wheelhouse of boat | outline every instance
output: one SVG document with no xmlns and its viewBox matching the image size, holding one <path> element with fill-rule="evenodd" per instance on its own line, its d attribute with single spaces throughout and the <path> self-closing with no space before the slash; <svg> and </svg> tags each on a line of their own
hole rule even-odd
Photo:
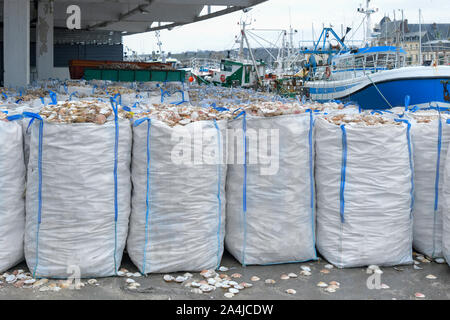
<svg viewBox="0 0 450 320">
<path fill-rule="evenodd" d="M 355 49 L 335 55 L 332 59 L 331 64 L 331 70 L 327 70 L 327 78 L 330 80 L 342 80 L 355 78 L 381 71 L 394 69 L 404 67 L 405 65 L 406 53 L 402 48 L 393 46 L 376 46 L 374 47 L 370 47 Z"/>
</svg>

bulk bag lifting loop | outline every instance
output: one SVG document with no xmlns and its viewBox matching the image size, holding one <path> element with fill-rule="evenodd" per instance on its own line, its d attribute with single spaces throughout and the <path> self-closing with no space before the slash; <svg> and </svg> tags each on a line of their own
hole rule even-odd
<svg viewBox="0 0 450 320">
<path fill-rule="evenodd" d="M 410 193 L 411 197 L 411 202 L 410 206 L 411 210 L 411 214 L 410 216 L 412 219 L 412 211 L 414 206 L 415 200 L 414 191 L 415 193 L 414 177 L 414 173 L 413 154 L 411 138 L 411 125 L 410 121 L 403 119 L 394 119 L 394 121 L 398 122 L 402 122 L 407 124 L 407 130 L 406 135 L 407 133 L 407 138 L 409 157 L 409 164 L 411 172 L 411 189 Z"/>
</svg>

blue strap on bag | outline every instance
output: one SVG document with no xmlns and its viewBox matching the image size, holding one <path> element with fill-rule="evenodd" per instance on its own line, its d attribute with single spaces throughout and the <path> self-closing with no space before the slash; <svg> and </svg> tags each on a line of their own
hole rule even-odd
<svg viewBox="0 0 450 320">
<path fill-rule="evenodd" d="M 150 206 L 150 171 L 151 147 L 150 143 L 151 127 L 151 118 L 144 118 L 136 120 L 133 124 L 134 128 L 145 122 L 149 123 L 148 124 L 147 129 L 147 142 L 146 146 L 147 150 L 147 159 L 146 182 L 146 204 L 145 227 L 145 238 L 143 251 L 142 274 L 146 275 L 147 253 L 147 248 L 149 240 L 149 231 L 148 233 L 149 228 Z"/>
<path fill-rule="evenodd" d="M 35 265 L 33 271 L 33 278 L 37 277 L 36 276 L 39 263 L 39 235 L 42 218 L 42 158 L 43 133 L 43 127 L 44 123 L 42 117 L 38 114 L 30 112 L 24 112 L 23 116 L 27 118 L 31 118 L 30 124 L 31 126 L 32 121 L 36 120 L 40 121 L 39 124 L 39 134 L 38 157 L 38 209 L 37 220 L 36 243 L 36 252 Z"/>
<path fill-rule="evenodd" d="M 242 111 L 233 119 L 237 119 L 242 116 L 243 118 L 243 122 L 242 126 L 243 130 L 244 156 L 244 163 L 243 168 L 244 168 L 243 191 L 243 218 L 242 216 L 243 224 L 243 238 L 242 261 L 242 265 L 245 266 L 245 255 L 247 239 L 247 221 L 246 223 L 247 215 L 247 128 L 246 111 L 241 108 L 234 110 L 233 114 L 234 113 L 242 109 Z"/>
<path fill-rule="evenodd" d="M 115 133 L 114 156 L 114 214 L 115 231 L 114 244 L 114 270 L 117 275 L 118 268 L 116 254 L 117 252 L 117 234 L 118 212 L 118 156 L 119 134 L 118 111 L 118 104 L 115 99 L 111 97 L 110 101 L 114 112 Z"/>
<path fill-rule="evenodd" d="M 221 246 L 221 234 L 220 236 L 222 221 L 222 209 L 221 188 L 222 176 L 221 167 L 222 151 L 221 136 L 220 129 L 218 125 L 216 120 L 214 118 L 214 125 L 217 132 L 218 146 L 218 162 L 217 166 L 218 182 L 217 190 L 218 210 L 218 223 L 217 240 L 218 244 L 217 255 L 217 264 L 216 269 L 220 268 L 221 256 L 220 258 Z"/>
<path fill-rule="evenodd" d="M 394 119 L 395 122 L 402 122 L 406 124 L 407 124 L 407 139 L 409 155 L 409 161 L 411 173 L 411 192 L 410 190 L 411 201 L 410 208 L 411 212 L 410 216 L 412 219 L 412 212 L 414 205 L 415 200 L 414 193 L 415 188 L 414 181 L 414 172 L 413 157 L 412 153 L 411 132 L 411 124 L 408 120 L 404 119 Z"/>
<path fill-rule="evenodd" d="M 346 130 L 345 125 L 341 125 L 340 127 L 342 132 L 342 153 L 341 172 L 340 193 L 340 209 L 341 223 L 345 223 L 345 199 L 344 195 L 345 189 L 346 171 L 347 161 L 347 134 Z"/>
</svg>

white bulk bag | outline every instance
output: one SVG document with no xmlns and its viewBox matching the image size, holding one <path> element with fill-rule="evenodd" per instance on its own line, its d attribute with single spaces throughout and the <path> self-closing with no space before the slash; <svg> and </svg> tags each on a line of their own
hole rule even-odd
<svg viewBox="0 0 450 320">
<path fill-rule="evenodd" d="M 120 266 L 127 235 L 130 210 L 131 187 L 130 170 L 132 140 L 130 122 L 126 120 L 118 120 L 117 127 L 113 121 L 100 125 L 91 123 L 69 124 L 51 123 L 36 119 L 31 127 L 31 137 L 26 206 L 25 256 L 30 271 L 37 277 L 65 278 L 74 274 L 83 277 L 101 277 L 115 275 Z"/>
<path fill-rule="evenodd" d="M 25 188 L 25 167 L 23 157 L 23 145 L 22 131 L 20 123 L 4 121 L 0 120 L 0 220 L 0 272 L 5 271 L 14 266 L 23 260 L 23 241 L 25 221 L 25 202 L 24 198 Z"/>
<path fill-rule="evenodd" d="M 224 249 L 225 219 L 225 189 L 226 167 L 224 160 L 223 138 L 227 122 L 199 121 L 183 126 L 170 127 L 160 121 L 154 120 L 138 120 L 133 127 L 133 146 L 132 179 L 133 183 L 132 210 L 127 248 L 129 256 L 143 274 L 152 273 L 186 271 L 198 271 L 217 268 L 220 263 Z M 179 157 L 180 146 L 183 147 L 185 159 Z"/>
<path fill-rule="evenodd" d="M 413 211 L 414 222 L 413 243 L 414 248 L 419 252 L 433 258 L 442 257 L 442 214 L 445 207 L 443 188 L 444 173 L 447 151 L 450 140 L 450 125 L 446 124 L 446 120 L 439 117 L 428 123 L 422 123 L 412 122 L 412 138 L 414 149 L 415 179 L 415 201 Z"/>
<path fill-rule="evenodd" d="M 316 259 L 314 226 L 315 214 L 313 169 L 314 165 L 313 124 L 312 114 L 288 115 L 273 117 L 253 117 L 245 116 L 230 122 L 228 139 L 229 165 L 227 177 L 227 206 L 226 243 L 227 250 L 244 265 L 288 263 Z M 247 144 L 243 143 L 245 137 Z"/>
<path fill-rule="evenodd" d="M 413 202 L 413 177 L 409 125 L 402 123 L 400 125 L 390 124 L 367 126 L 361 124 L 340 126 L 331 123 L 324 119 L 318 119 L 316 126 L 316 165 L 317 211 L 317 248 L 324 258 L 338 267 L 353 267 L 371 265 L 391 265 L 408 264 L 412 262 L 412 220 L 411 209 Z"/>
</svg>

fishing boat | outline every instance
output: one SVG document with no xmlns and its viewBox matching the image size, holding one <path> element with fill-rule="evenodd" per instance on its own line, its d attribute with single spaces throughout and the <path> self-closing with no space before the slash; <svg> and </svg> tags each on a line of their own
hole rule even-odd
<svg viewBox="0 0 450 320">
<path fill-rule="evenodd" d="M 401 106 L 408 104 L 420 107 L 437 106 L 450 107 L 450 98 L 448 85 L 450 81 L 450 66 L 434 64 L 427 66 L 405 66 L 406 53 L 400 46 L 370 46 L 368 41 L 364 40 L 365 47 L 353 49 L 347 47 L 330 28 L 325 28 L 311 53 L 325 52 L 325 42 L 330 32 L 335 36 L 341 48 L 338 52 L 331 52 L 327 65 L 320 66 L 312 65 L 309 79 L 305 83 L 306 93 L 312 100 L 323 102 L 331 100 L 350 101 L 358 103 L 364 109 L 384 109 Z M 358 12 L 364 13 L 367 23 L 367 40 L 371 35 L 370 15 L 377 11 L 369 8 L 369 0 L 367 0 L 366 8 L 359 8 Z M 323 38 L 323 48 L 317 47 Z"/>
<path fill-rule="evenodd" d="M 320 102 L 332 100 L 351 101 L 357 102 L 363 109 L 384 109 L 405 105 L 405 99 L 412 105 L 423 107 L 431 104 L 450 108 L 450 100 L 448 84 L 450 80 L 450 66 L 439 65 L 431 66 L 405 66 L 405 51 L 398 47 L 371 47 L 353 50 L 337 55 L 332 58 L 331 66 L 325 68 L 323 80 L 306 81 L 305 86 L 308 90 L 311 99 Z"/>
</svg>

